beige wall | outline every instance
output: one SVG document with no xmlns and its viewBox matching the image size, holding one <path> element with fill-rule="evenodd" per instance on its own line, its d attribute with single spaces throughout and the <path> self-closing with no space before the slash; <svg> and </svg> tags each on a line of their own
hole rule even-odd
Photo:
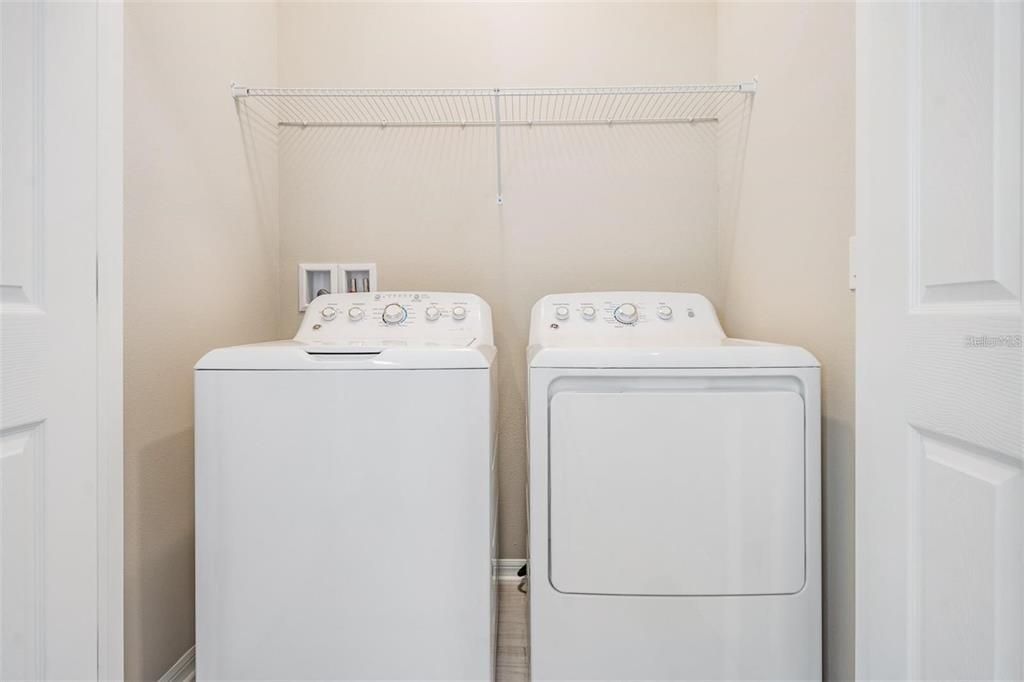
<svg viewBox="0 0 1024 682">
<path fill-rule="evenodd" d="M 525 557 L 525 360 L 530 308 L 538 297 L 556 291 L 615 289 L 693 290 L 718 299 L 716 154 L 709 126 L 506 130 L 504 150 L 504 207 L 496 206 L 493 130 L 287 129 L 281 139 L 281 335 L 292 335 L 298 321 L 295 271 L 298 262 L 377 262 L 381 289 L 467 290 L 482 295 L 493 307 L 499 353 L 500 399 L 499 445 L 501 554 L 506 557 Z M 295 86 L 398 87 L 481 87 L 619 85 L 713 81 L 715 74 L 715 8 L 713 4 L 548 4 L 495 3 L 434 5 L 288 4 L 280 6 L 280 82 Z"/>
<path fill-rule="evenodd" d="M 263 83 L 276 81 L 276 6 L 269 4 L 129 4 L 125 7 L 125 360 L 125 621 L 127 678 L 154 680 L 164 673 L 194 641 L 192 364 L 209 348 L 275 337 L 279 293 L 275 163 L 264 163 L 260 175 L 250 166 L 227 85 L 233 78 Z"/>
<path fill-rule="evenodd" d="M 803 345 L 811 350 L 823 365 L 823 479 L 827 666 L 830 679 L 850 679 L 853 674 L 853 551 L 854 295 L 848 289 L 848 239 L 854 230 L 854 9 L 851 3 L 725 4 L 719 6 L 719 78 L 726 81 L 755 74 L 761 78 L 749 130 L 738 203 L 724 199 L 722 243 L 725 272 L 724 325 L 730 335 Z"/>
</svg>

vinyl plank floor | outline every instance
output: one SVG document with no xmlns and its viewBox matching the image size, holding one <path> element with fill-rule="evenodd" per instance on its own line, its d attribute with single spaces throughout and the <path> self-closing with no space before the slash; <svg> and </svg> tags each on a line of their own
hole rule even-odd
<svg viewBox="0 0 1024 682">
<path fill-rule="evenodd" d="M 525 682 L 529 680 L 528 623 L 528 597 L 517 589 L 518 581 L 499 583 L 498 637 L 497 652 L 497 682 Z"/>
</svg>

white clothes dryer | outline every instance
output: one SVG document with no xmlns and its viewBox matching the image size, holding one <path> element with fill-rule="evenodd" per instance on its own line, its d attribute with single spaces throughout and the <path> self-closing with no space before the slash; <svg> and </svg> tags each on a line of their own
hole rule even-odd
<svg viewBox="0 0 1024 682">
<path fill-rule="evenodd" d="M 820 367 L 813 355 L 801 348 L 725 338 L 711 302 L 696 294 L 618 292 L 551 295 L 533 307 L 529 351 L 529 533 L 531 671 L 534 680 L 599 679 L 821 679 L 822 645 L 820 509 Z"/>
</svg>

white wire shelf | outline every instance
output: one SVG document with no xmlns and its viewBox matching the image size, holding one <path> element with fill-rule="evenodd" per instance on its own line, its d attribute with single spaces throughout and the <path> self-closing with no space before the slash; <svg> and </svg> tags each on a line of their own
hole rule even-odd
<svg viewBox="0 0 1024 682">
<path fill-rule="evenodd" d="M 749 104 L 757 89 L 757 79 L 741 83 L 590 88 L 387 89 L 268 88 L 248 87 L 232 82 L 231 93 L 239 105 L 259 110 L 261 118 L 279 127 L 487 127 L 495 129 L 497 203 L 502 204 L 501 131 L 503 127 L 538 126 L 572 126 L 716 123 Z"/>
<path fill-rule="evenodd" d="M 400 127 L 471 127 L 573 125 L 617 125 L 716 122 L 732 108 L 744 102 L 756 92 L 756 81 L 728 84 L 619 87 L 610 88 L 468 89 L 326 89 L 258 88 L 232 84 L 232 96 L 259 105 L 278 126 Z"/>
</svg>

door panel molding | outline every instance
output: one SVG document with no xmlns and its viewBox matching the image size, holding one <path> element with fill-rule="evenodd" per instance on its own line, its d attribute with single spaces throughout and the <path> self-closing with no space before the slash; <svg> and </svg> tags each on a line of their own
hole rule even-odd
<svg viewBox="0 0 1024 682">
<path fill-rule="evenodd" d="M 1004 679 L 1017 677 L 1021 669 L 1022 613 L 1015 606 L 1021 604 L 1019 561 L 1024 535 L 1019 519 L 1024 515 L 1024 463 L 1012 456 L 911 426 L 909 444 L 910 542 L 907 547 L 912 589 L 909 595 L 909 679 L 962 679 L 977 678 Z"/>
<path fill-rule="evenodd" d="M 18 614 L 18 618 L 5 618 L 0 623 L 0 679 L 42 679 L 44 675 L 44 647 L 45 617 L 43 588 L 45 571 L 43 508 L 45 504 L 43 482 L 45 422 L 33 422 L 0 431 L 0 563 L 5 569 L 0 576 L 0 614 Z"/>
<path fill-rule="evenodd" d="M 909 172 L 912 293 L 911 309 L 918 313 L 970 312 L 981 306 L 986 314 L 1019 314 L 1021 301 L 1021 241 L 1022 202 L 1021 163 L 1024 153 L 1021 130 L 1021 6 L 1016 3 L 937 3 L 911 6 L 907 32 L 907 115 Z M 961 33 L 969 33 L 971 39 L 956 40 Z M 970 231 L 957 229 L 972 224 Z"/>
</svg>

